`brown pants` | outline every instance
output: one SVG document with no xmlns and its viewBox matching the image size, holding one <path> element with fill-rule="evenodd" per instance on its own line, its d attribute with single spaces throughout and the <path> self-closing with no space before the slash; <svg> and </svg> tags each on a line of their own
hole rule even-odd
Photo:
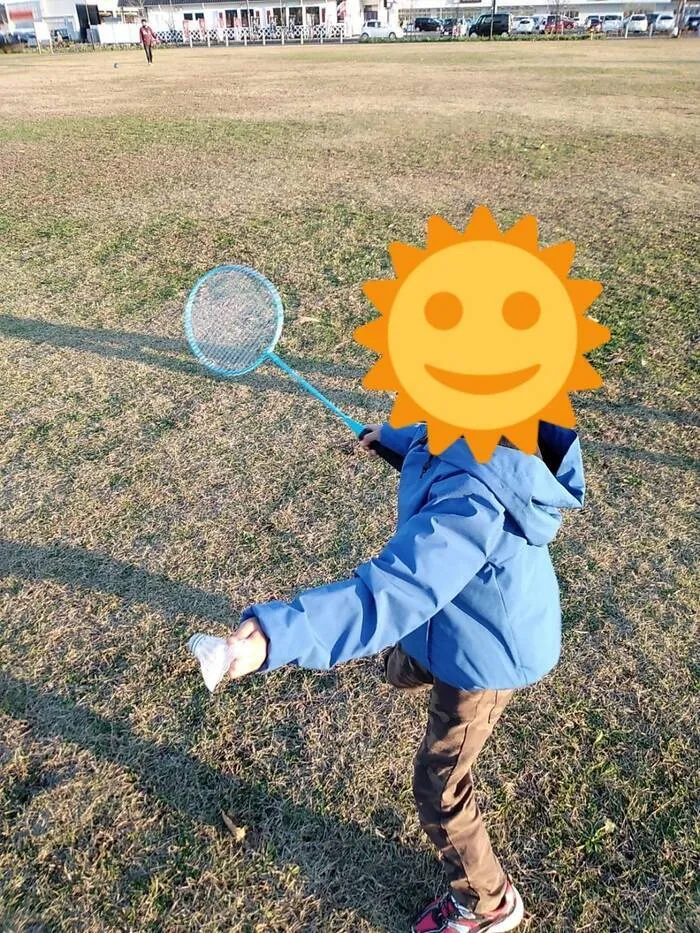
<svg viewBox="0 0 700 933">
<path fill-rule="evenodd" d="M 148 63 L 152 63 L 153 59 L 152 46 L 151 44 L 144 44 L 143 45 L 146 57 Z"/>
<path fill-rule="evenodd" d="M 415 759 L 414 790 L 421 826 L 440 853 L 453 894 L 460 903 L 479 912 L 491 911 L 498 906 L 505 892 L 506 876 L 494 853 L 475 798 L 471 769 L 514 691 L 462 691 L 440 682 L 397 646 L 386 656 L 386 678 L 391 685 L 404 690 L 418 690 L 432 686 L 427 731 Z"/>
</svg>

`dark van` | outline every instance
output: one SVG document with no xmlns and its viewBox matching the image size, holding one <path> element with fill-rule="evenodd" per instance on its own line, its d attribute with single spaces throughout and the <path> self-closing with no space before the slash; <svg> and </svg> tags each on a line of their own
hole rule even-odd
<svg viewBox="0 0 700 933">
<path fill-rule="evenodd" d="M 491 21 L 493 17 L 493 35 L 498 36 L 510 33 L 511 23 L 511 18 L 509 13 L 496 13 L 492 18 L 492 14 L 482 14 L 471 26 L 469 32 L 469 36 L 490 36 L 491 32 Z"/>
<path fill-rule="evenodd" d="M 416 17 L 414 24 L 414 30 L 417 32 L 443 32 L 443 25 L 442 21 L 436 18 L 426 17 Z"/>
</svg>

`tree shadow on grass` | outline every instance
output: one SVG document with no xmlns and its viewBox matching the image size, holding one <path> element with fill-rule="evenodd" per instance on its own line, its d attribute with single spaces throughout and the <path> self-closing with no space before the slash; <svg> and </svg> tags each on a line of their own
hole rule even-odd
<svg viewBox="0 0 700 933">
<path fill-rule="evenodd" d="M 190 819 L 222 829 L 220 809 L 229 810 L 240 823 L 254 828 L 249 847 L 274 851 L 277 863 L 300 866 L 309 889 L 333 909 L 353 909 L 384 930 L 386 923 L 391 908 L 405 911 L 406 927 L 412 913 L 432 891 L 438 871 L 434 859 L 426 853 L 415 852 L 336 817 L 297 804 L 260 783 L 246 782 L 227 776 L 175 746 L 168 746 L 133 735 L 127 722 L 98 715 L 64 695 L 0 672 L 0 711 L 27 722 L 38 739 L 59 738 L 87 749 L 98 758 L 115 762 L 133 773 L 143 790 Z M 118 596 L 127 602 L 146 603 L 168 619 L 184 613 L 210 620 L 228 623 L 235 613 L 227 598 L 85 549 L 58 544 L 40 546 L 0 539 L 0 577 L 14 577 L 26 580 L 53 580 Z"/>
<path fill-rule="evenodd" d="M 147 603 L 168 618 L 183 614 L 195 615 L 213 622 L 230 622 L 237 612 L 226 597 L 210 593 L 193 585 L 174 580 L 164 575 L 152 573 L 124 561 L 92 551 L 59 543 L 33 545 L 0 538 L 0 578 L 12 576 L 26 580 L 53 580 L 73 586 L 80 586 L 118 596 L 128 602 Z"/>
<path fill-rule="evenodd" d="M 222 829 L 220 809 L 229 810 L 237 820 L 257 828 L 248 845 L 249 851 L 273 849 L 277 865 L 300 866 L 308 890 L 333 910 L 353 910 L 385 931 L 392 928 L 386 924 L 394 911 L 404 914 L 397 929 L 406 929 L 414 910 L 431 892 L 437 875 L 435 859 L 373 834 L 353 822 L 297 804 L 259 782 L 244 781 L 228 776 L 176 747 L 135 736 L 125 721 L 102 717 L 56 691 L 46 689 L 0 671 L 0 711 L 27 724 L 37 739 L 53 741 L 59 739 L 88 750 L 99 760 L 111 761 L 130 771 L 144 793 L 155 797 L 188 819 Z"/>
<path fill-rule="evenodd" d="M 111 329 L 96 329 L 0 314 L 0 335 L 56 347 L 63 347 L 112 359 L 129 361 L 210 381 L 223 381 L 190 358 L 186 340 Z M 603 398 L 586 396 L 576 398 L 576 407 L 584 411 L 589 410 L 615 416 L 628 416 L 636 419 L 672 422 L 678 425 L 695 427 L 700 425 L 700 417 L 692 411 L 668 411 L 638 404 L 613 403 Z M 359 383 L 366 371 L 361 368 L 285 354 L 285 361 L 309 378 L 329 376 Z M 228 381 L 233 385 L 245 385 L 261 392 L 274 391 L 297 395 L 300 390 L 289 378 L 268 368 L 252 372 Z M 386 417 L 390 403 L 387 396 L 350 389 L 340 390 L 333 388 L 333 400 L 343 405 L 364 409 L 374 417 Z M 607 445 L 610 452 L 616 451 L 634 459 L 642 459 L 684 469 L 696 467 L 697 462 L 686 457 Z"/>
<path fill-rule="evenodd" d="M 298 395 L 301 390 L 288 376 L 272 368 L 273 364 L 235 378 L 225 379 L 210 372 L 192 358 L 186 340 L 110 329 L 93 329 L 72 325 L 50 323 L 33 319 L 0 314 L 0 335 L 23 340 L 38 345 L 42 344 L 96 355 L 109 359 L 129 361 L 212 382 L 228 382 L 233 386 L 244 385 L 260 392 L 272 391 Z M 321 376 L 340 377 L 358 384 L 365 371 L 357 368 L 285 355 L 285 361 L 306 377 Z M 332 400 L 339 404 L 363 409 L 376 415 L 387 412 L 388 404 L 386 396 L 356 390 L 332 388 Z"/>
</svg>

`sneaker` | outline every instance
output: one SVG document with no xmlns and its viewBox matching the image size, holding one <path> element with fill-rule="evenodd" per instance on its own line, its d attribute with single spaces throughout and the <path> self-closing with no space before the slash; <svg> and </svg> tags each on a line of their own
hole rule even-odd
<svg viewBox="0 0 700 933">
<path fill-rule="evenodd" d="M 524 909 L 521 896 L 509 880 L 506 891 L 500 906 L 492 911 L 480 914 L 460 905 L 451 894 L 436 899 L 428 905 L 412 927 L 412 933 L 487 933 L 504 933 L 515 929 L 523 919 Z"/>
</svg>

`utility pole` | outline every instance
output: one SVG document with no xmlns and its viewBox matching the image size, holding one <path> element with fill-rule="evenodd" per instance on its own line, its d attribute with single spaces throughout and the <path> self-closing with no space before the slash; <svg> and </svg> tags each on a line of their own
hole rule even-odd
<svg viewBox="0 0 700 933">
<path fill-rule="evenodd" d="M 491 12 L 490 31 L 490 42 L 493 38 L 494 22 L 496 11 L 497 0 L 492 0 Z"/>
<path fill-rule="evenodd" d="M 678 6 L 676 12 L 676 23 L 677 35 L 680 36 L 682 31 L 686 5 L 686 0 L 679 0 Z"/>
</svg>

